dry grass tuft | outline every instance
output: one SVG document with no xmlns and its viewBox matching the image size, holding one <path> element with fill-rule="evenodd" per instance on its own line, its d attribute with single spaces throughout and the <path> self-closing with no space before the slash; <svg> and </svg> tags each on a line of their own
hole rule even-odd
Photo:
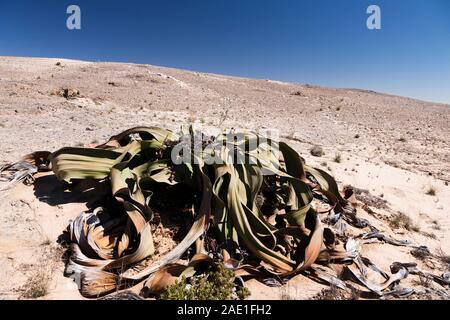
<svg viewBox="0 0 450 320">
<path fill-rule="evenodd" d="M 436 240 L 437 238 L 437 237 L 434 233 L 422 231 L 421 233 L 422 235 L 431 239 L 432 239 Z"/>
<path fill-rule="evenodd" d="M 304 94 L 300 91 L 296 91 L 292 93 L 291 94 L 291 95 L 298 96 L 302 96 L 303 98 Z"/>
<path fill-rule="evenodd" d="M 341 154 L 337 153 L 339 154 L 336 154 L 333 160 L 335 161 L 333 162 L 340 163 L 341 163 L 342 159 Z"/>
<path fill-rule="evenodd" d="M 418 225 L 414 224 L 411 218 L 407 215 L 401 212 L 397 212 L 391 216 L 391 219 L 389 223 L 390 226 L 395 229 L 403 228 L 409 231 L 413 231 L 418 232 L 420 231 L 420 227 Z"/>
<path fill-rule="evenodd" d="M 24 271 L 27 271 L 28 278 L 24 284 L 17 289 L 20 294 L 20 298 L 25 299 L 35 299 L 46 296 L 49 292 L 52 277 L 52 273 L 58 263 L 62 263 L 66 249 L 58 245 L 52 245 L 48 239 L 46 239 L 41 243 L 40 252 L 41 257 L 36 264 L 28 265 Z"/>
<path fill-rule="evenodd" d="M 341 289 L 340 289 L 333 285 L 332 284 L 329 288 L 325 289 L 324 289 L 316 295 L 313 299 L 314 300 L 358 300 L 359 296 L 355 289 L 350 292 L 352 293 L 348 293 Z"/>
<path fill-rule="evenodd" d="M 432 223 L 433 224 L 432 228 L 435 230 L 440 230 L 441 228 L 438 220 L 433 220 Z"/>
<path fill-rule="evenodd" d="M 448 255 L 441 249 L 440 248 L 437 252 L 436 257 L 444 264 L 448 266 L 446 267 L 450 267 L 450 255 Z"/>
<path fill-rule="evenodd" d="M 49 287 L 50 279 L 50 272 L 46 268 L 42 268 L 38 270 L 32 275 L 28 278 L 27 282 L 23 285 L 22 290 L 21 297 L 27 299 L 35 299 L 47 295 Z"/>
<path fill-rule="evenodd" d="M 280 300 L 286 300 L 284 301 L 291 300 L 296 300 L 294 296 L 292 294 L 289 289 L 289 285 L 282 287 L 281 290 L 280 296 Z"/>
<path fill-rule="evenodd" d="M 413 280 L 414 283 L 423 287 L 428 288 L 432 288 L 433 286 L 433 280 L 430 278 L 426 276 L 419 275 L 419 280 Z"/>
<path fill-rule="evenodd" d="M 427 247 L 420 247 L 413 249 L 410 253 L 415 257 L 420 260 L 424 260 L 430 257 L 431 255 L 431 253 Z"/>
<path fill-rule="evenodd" d="M 436 194 L 436 189 L 432 186 L 430 186 L 426 192 L 426 195 L 435 196 Z"/>
</svg>

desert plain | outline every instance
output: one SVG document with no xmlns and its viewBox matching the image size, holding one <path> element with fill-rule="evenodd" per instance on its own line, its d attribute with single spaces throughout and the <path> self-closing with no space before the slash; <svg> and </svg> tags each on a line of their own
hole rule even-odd
<svg viewBox="0 0 450 320">
<path fill-rule="evenodd" d="M 0 164 L 17 161 L 23 155 L 39 150 L 54 151 L 65 146 L 92 146 L 104 142 L 111 136 L 134 126 L 161 126 L 177 131 L 183 125 L 193 123 L 207 132 L 233 128 L 254 130 L 265 129 L 279 130 L 281 139 L 293 146 L 308 163 L 331 173 L 342 187 L 350 185 L 357 189 L 358 214 L 389 236 L 426 246 L 434 257 L 426 258 L 411 255 L 411 248 L 376 243 L 364 245 L 363 253 L 387 273 L 392 262 L 415 262 L 422 270 L 440 275 L 450 269 L 450 106 L 358 89 L 339 89 L 261 79 L 251 79 L 139 64 L 79 61 L 62 59 L 0 57 Z M 0 193 L 0 299 L 25 299 L 30 297 L 29 287 L 36 284 L 36 279 L 45 282 L 45 291 L 39 299 L 82 299 L 74 280 L 64 277 L 64 251 L 56 241 L 69 222 L 86 209 L 87 198 L 73 199 L 60 190 L 58 183 L 49 176 L 38 177 L 34 185 L 19 184 Z M 270 287 L 251 279 L 247 284 L 251 292 L 250 299 L 318 299 L 328 287 L 299 274 L 282 287 Z M 418 290 L 412 299 L 448 299 L 448 288 L 410 275 L 402 284 Z M 323 149 L 319 155 L 310 154 L 313 147 Z"/>
</svg>

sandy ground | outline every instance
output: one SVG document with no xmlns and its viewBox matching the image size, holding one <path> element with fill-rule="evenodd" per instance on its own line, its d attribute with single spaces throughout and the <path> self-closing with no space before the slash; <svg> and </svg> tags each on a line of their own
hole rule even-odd
<svg viewBox="0 0 450 320">
<path fill-rule="evenodd" d="M 388 207 L 383 209 L 372 207 L 372 215 L 358 207 L 358 214 L 369 220 L 387 234 L 428 246 L 432 252 L 450 253 L 450 106 L 353 89 L 335 89 L 265 80 L 257 80 L 193 72 L 147 65 L 74 61 L 70 60 L 0 57 L 0 163 L 18 160 L 22 155 L 38 150 L 55 150 L 66 145 L 86 145 L 98 143 L 127 128 L 140 125 L 158 125 L 177 130 L 183 124 L 194 122 L 208 130 L 216 128 L 279 129 L 283 140 L 293 145 L 308 162 L 331 172 L 342 186 L 347 184 L 366 190 L 372 195 L 386 200 Z M 41 278 L 49 283 L 45 299 L 81 299 L 74 281 L 63 276 L 62 251 L 55 242 L 70 220 L 86 209 L 86 199 L 74 199 L 63 193 L 51 176 L 44 176 L 37 179 L 36 186 L 18 185 L 0 196 L 0 298 L 23 298 L 31 282 Z M 312 298 L 325 287 L 300 275 L 281 288 L 269 288 L 253 280 L 249 284 L 254 299 L 279 299 Z M 417 262 L 423 269 L 439 274 L 448 269 L 448 265 L 419 261 L 410 254 L 410 249 L 385 245 L 366 245 L 365 254 L 387 272 L 392 261 Z M 415 230 L 393 229 L 388 224 L 394 212 L 401 212 L 409 216 L 415 225 Z M 321 146 L 326 155 L 314 158 L 308 151 L 315 145 Z M 60 94 L 65 88 L 73 97 L 66 98 Z M 431 187 L 437 192 L 434 196 L 426 194 Z M 419 285 L 408 278 L 405 284 Z M 338 153 L 341 157 L 341 163 L 334 162 Z"/>
</svg>

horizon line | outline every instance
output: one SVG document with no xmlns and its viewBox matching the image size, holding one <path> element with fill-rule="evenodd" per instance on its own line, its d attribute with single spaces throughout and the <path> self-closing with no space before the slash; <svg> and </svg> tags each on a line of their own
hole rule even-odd
<svg viewBox="0 0 450 320">
<path fill-rule="evenodd" d="M 245 79 L 261 81 L 275 81 L 283 83 L 304 86 L 311 86 L 319 88 L 323 88 L 337 90 L 366 91 L 364 92 L 392 97 L 395 97 L 409 99 L 424 103 L 450 107 L 450 101 L 447 102 L 439 101 L 426 100 L 422 98 L 414 97 L 393 93 L 375 90 L 371 88 L 363 87 L 342 87 L 319 84 L 320 83 L 303 82 L 299 82 L 282 79 L 270 78 L 261 78 L 252 76 L 221 73 L 191 69 L 188 67 L 182 67 L 162 65 L 156 65 L 148 63 L 143 63 L 135 61 L 126 61 L 120 60 L 114 61 L 110 60 L 90 59 L 86 59 L 49 56 L 22 56 L 0 55 L 0 58 L 18 58 L 41 59 L 55 59 L 76 61 L 96 63 L 96 62 L 107 63 L 116 63 L 140 65 L 145 65 L 170 69 L 182 70 L 183 71 L 207 74 Z"/>
</svg>

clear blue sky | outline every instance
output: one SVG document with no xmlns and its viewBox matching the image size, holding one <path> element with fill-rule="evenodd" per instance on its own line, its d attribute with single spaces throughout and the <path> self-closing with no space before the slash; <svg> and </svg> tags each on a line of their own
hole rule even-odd
<svg viewBox="0 0 450 320">
<path fill-rule="evenodd" d="M 316 84 L 327 86 L 363 88 L 439 102 L 450 103 L 450 0 L 317 0 L 313 1 L 291 0 L 150 0 L 146 1 L 84 0 L 68 0 L 12 1 L 0 0 L 0 55 L 19 56 L 59 57 L 90 60 L 136 62 L 224 74 Z M 382 30 L 371 31 L 366 28 L 366 8 L 371 4 L 380 5 L 382 12 Z M 71 3 L 81 6 L 81 30 L 70 31 L 66 27 L 66 9 Z"/>
</svg>

